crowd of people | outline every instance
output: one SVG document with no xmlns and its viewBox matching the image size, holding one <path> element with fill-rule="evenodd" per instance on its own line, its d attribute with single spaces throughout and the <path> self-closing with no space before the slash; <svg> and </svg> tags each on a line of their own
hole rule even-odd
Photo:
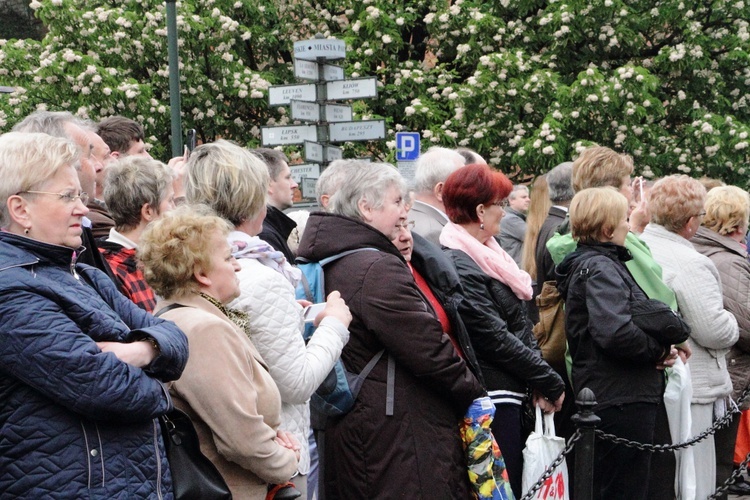
<svg viewBox="0 0 750 500">
<path fill-rule="evenodd" d="M 278 150 L 246 148 L 224 140 L 203 144 L 167 165 L 150 157 L 140 124 L 118 115 L 96 124 L 63 112 L 37 111 L 1 136 L 0 283 L 0 497 L 173 498 L 171 474 L 158 419 L 176 407 L 188 415 L 196 429 L 202 453 L 214 464 L 236 499 L 473 498 L 459 424 L 473 401 L 487 396 L 495 407 L 491 429 L 502 453 L 512 494 L 522 497 L 523 451 L 536 407 L 555 416 L 557 429 L 566 439 L 574 433 L 575 396 L 585 387 L 594 391 L 602 431 L 645 444 L 668 444 L 674 441 L 664 397 L 671 369 L 689 367 L 691 434 L 698 434 L 734 408 L 734 401 L 750 381 L 750 266 L 746 244 L 750 206 L 749 193 L 733 185 L 711 187 L 681 174 L 652 181 L 634 177 L 634 159 L 605 147 L 591 147 L 527 185 L 514 182 L 472 150 L 433 147 L 420 156 L 409 184 L 391 164 L 339 159 L 324 169 L 315 187 L 319 208 L 301 217 L 290 212 L 296 186 L 286 156 Z M 594 498 L 673 498 L 682 462 L 672 453 L 655 454 L 598 439 L 595 451 Z M 748 423 L 742 416 L 695 446 L 695 498 L 709 495 L 732 474 L 737 436 Z M 366 373 L 351 411 L 321 419 L 308 402 L 340 363 L 352 374 Z M 536 296 L 556 291 L 565 303 L 564 344 L 543 354 L 532 328 L 540 316 Z M 325 300 L 310 337 L 303 313 L 309 304 L 294 292 L 307 281 L 296 263 L 331 260 L 324 268 Z"/>
</svg>

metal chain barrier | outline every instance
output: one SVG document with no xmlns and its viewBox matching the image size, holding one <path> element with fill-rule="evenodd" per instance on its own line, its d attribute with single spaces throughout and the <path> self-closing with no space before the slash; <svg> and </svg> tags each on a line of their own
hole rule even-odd
<svg viewBox="0 0 750 500">
<path fill-rule="evenodd" d="M 710 427 L 696 436 L 685 442 L 671 445 L 657 444 L 646 444 L 633 441 L 610 434 L 605 433 L 600 430 L 595 430 L 595 435 L 602 440 L 609 441 L 643 451 L 649 451 L 660 452 L 673 451 L 687 448 L 705 439 L 730 422 L 736 415 L 741 413 L 738 408 L 743 404 L 750 394 L 750 385 L 743 390 L 743 391 L 734 408 L 727 412 L 724 416 L 719 419 Z"/>
<path fill-rule="evenodd" d="M 646 444 L 633 441 L 600 431 L 595 429 L 595 436 L 601 439 L 644 451 L 663 452 L 685 449 L 705 439 L 730 422 L 736 415 L 742 412 L 738 409 L 750 396 L 750 385 L 743 390 L 743 391 L 732 409 L 719 419 L 710 427 L 696 436 L 685 442 L 671 445 L 657 444 Z M 539 479 L 520 500 L 531 500 L 534 496 L 562 463 L 567 455 L 572 451 L 576 443 L 582 436 L 581 430 L 577 429 L 575 433 L 568 441 L 565 448 L 551 464 L 546 468 L 545 472 Z M 734 482 L 747 468 L 750 458 L 750 453 L 732 474 L 727 481 L 708 497 L 709 500 L 721 497 Z"/>
<path fill-rule="evenodd" d="M 575 443 L 583 436 L 579 428 L 571 437 L 566 444 L 566 446 L 558 456 L 546 469 L 544 473 L 539 479 L 520 500 L 530 500 L 539 491 L 546 481 L 562 463 L 567 455 L 573 450 Z"/>
<path fill-rule="evenodd" d="M 726 492 L 730 485 L 734 483 L 737 478 L 747 469 L 747 465 L 750 461 L 750 452 L 737 469 L 733 471 L 731 475 L 723 485 L 718 488 L 713 494 L 708 497 L 708 499 L 714 499 L 722 497 Z"/>
</svg>

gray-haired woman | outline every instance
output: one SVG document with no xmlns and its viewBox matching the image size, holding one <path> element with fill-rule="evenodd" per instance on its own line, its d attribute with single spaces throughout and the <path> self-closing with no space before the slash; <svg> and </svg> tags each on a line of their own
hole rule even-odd
<svg viewBox="0 0 750 500">
<path fill-rule="evenodd" d="M 327 499 L 374 498 L 469 498 L 469 487 L 457 424 L 473 400 L 484 393 L 480 384 L 456 351 L 419 291 L 401 253 L 391 242 L 396 236 L 406 215 L 404 204 L 405 185 L 400 175 L 391 165 L 375 163 L 363 166 L 332 197 L 328 213 L 313 213 L 310 217 L 298 251 L 300 257 L 315 261 L 351 250 L 368 249 L 346 255 L 324 267 L 326 291 L 339 290 L 352 309 L 351 339 L 342 352 L 342 359 L 348 370 L 358 374 L 381 349 L 384 353 L 364 382 L 353 409 L 345 416 L 329 423 L 325 435 L 325 494 Z M 386 401 L 389 385 L 393 386 L 393 405 L 390 409 Z"/>
<path fill-rule="evenodd" d="M 138 156 L 131 156 L 123 159 L 108 167 L 104 195 L 109 213 L 114 221 L 115 227 L 110 229 L 107 239 L 99 242 L 99 249 L 121 284 L 122 292 L 138 306 L 149 312 L 153 312 L 156 301 L 153 291 L 146 282 L 137 260 L 136 252 L 140 237 L 147 226 L 168 211 L 175 208 L 172 171 L 164 164 L 154 159 Z"/>
</svg>

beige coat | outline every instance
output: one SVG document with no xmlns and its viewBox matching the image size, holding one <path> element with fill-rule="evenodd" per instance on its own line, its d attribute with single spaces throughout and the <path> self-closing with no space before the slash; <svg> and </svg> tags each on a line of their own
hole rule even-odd
<svg viewBox="0 0 750 500">
<path fill-rule="evenodd" d="M 281 402 L 279 392 L 256 348 L 242 331 L 232 323 L 220 310 L 198 295 L 190 295 L 171 301 L 159 301 L 156 311 L 174 302 L 189 306 L 168 311 L 162 317 L 175 322 L 188 336 L 190 353 L 187 365 L 180 379 L 171 384 L 170 391 L 176 406 L 186 412 L 192 419 L 199 437 L 202 451 L 217 467 L 229 486 L 234 499 L 265 499 L 267 483 L 281 483 L 290 479 L 297 469 L 297 462 L 294 452 L 278 445 L 274 440 L 280 421 Z"/>
</svg>

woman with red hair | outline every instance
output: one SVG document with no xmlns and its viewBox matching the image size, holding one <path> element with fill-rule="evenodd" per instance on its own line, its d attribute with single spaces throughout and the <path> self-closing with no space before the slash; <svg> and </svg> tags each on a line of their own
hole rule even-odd
<svg viewBox="0 0 750 500">
<path fill-rule="evenodd" d="M 505 175 L 485 165 L 473 164 L 459 169 L 448 177 L 443 188 L 443 201 L 450 221 L 441 232 L 440 241 L 457 268 L 464 290 L 465 299 L 458 308 L 467 329 L 488 389 L 488 393 L 497 409 L 492 429 L 504 456 L 512 488 L 516 497 L 521 497 L 523 435 L 521 421 L 523 404 L 528 390 L 532 388 L 534 402 L 546 412 L 560 410 L 564 396 L 563 380 L 541 357 L 526 310 L 526 301 L 532 298 L 531 279 L 499 245 L 493 236 L 499 232 L 507 197 L 512 189 L 512 183 Z"/>
</svg>

